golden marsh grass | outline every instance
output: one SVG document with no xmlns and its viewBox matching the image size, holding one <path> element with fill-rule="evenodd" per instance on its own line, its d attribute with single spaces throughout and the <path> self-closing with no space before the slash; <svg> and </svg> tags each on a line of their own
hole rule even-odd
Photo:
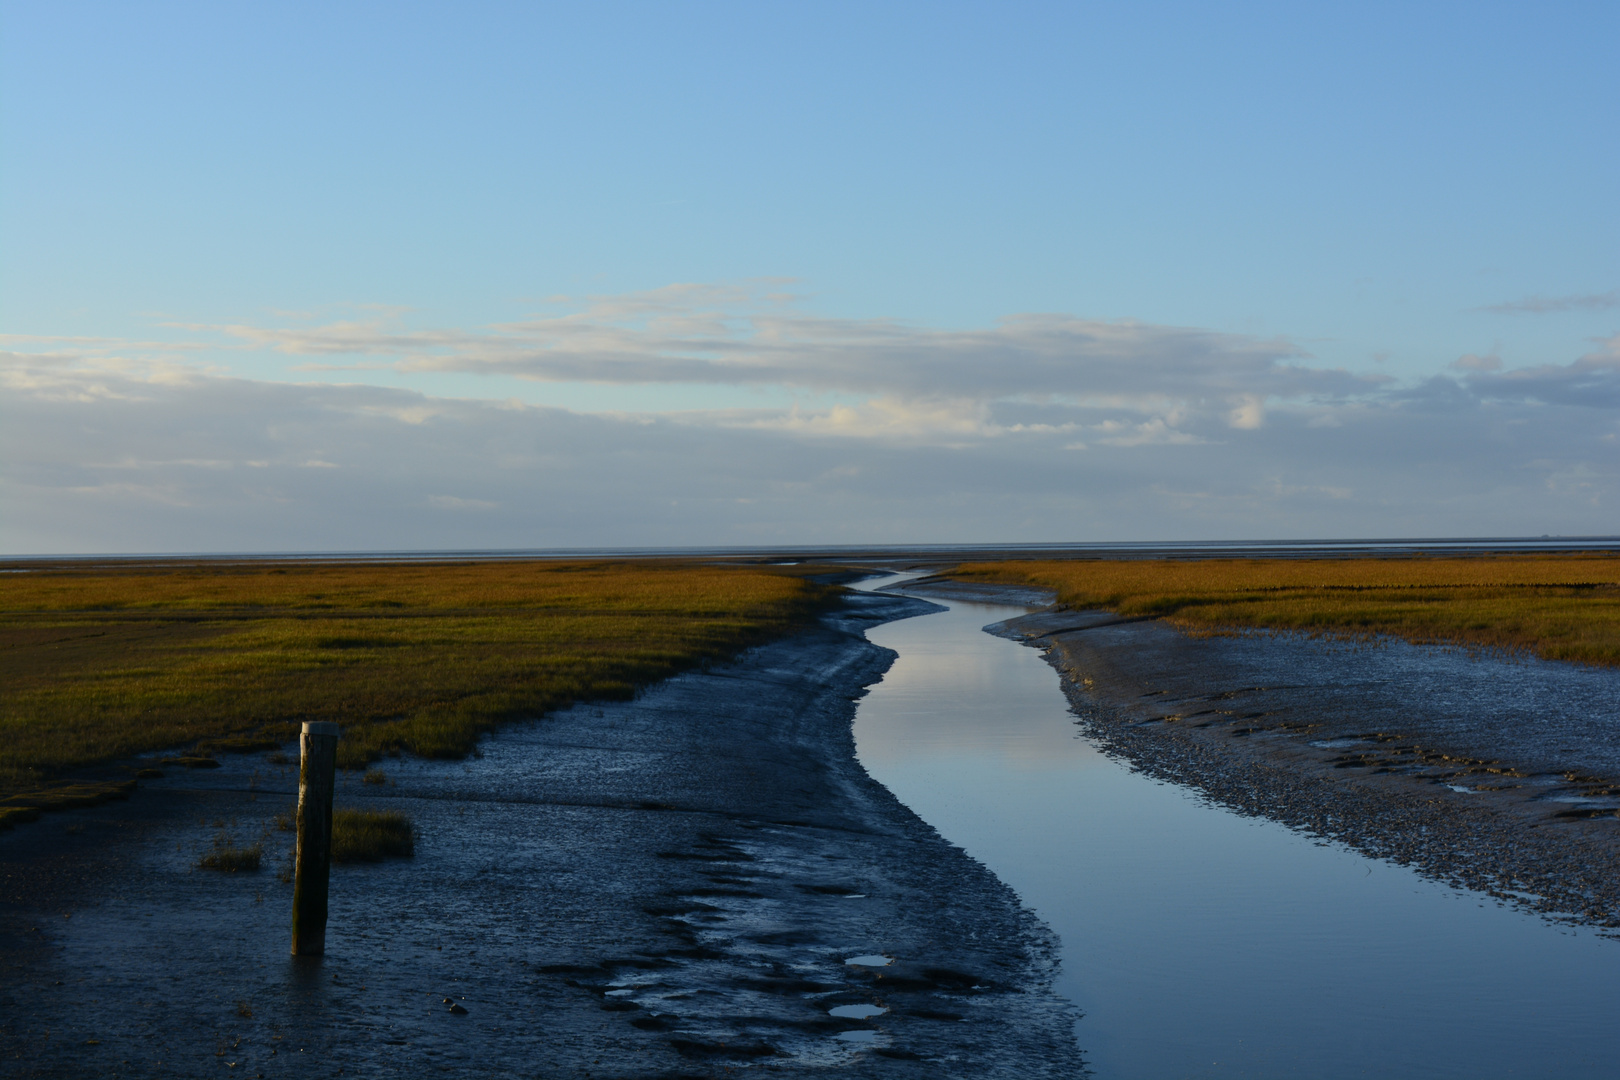
<svg viewBox="0 0 1620 1080">
<path fill-rule="evenodd" d="M 237 845 L 223 830 L 216 837 L 212 846 L 198 861 L 198 867 L 226 872 L 255 871 L 259 869 L 264 855 L 264 846 L 262 842 L 246 845 Z"/>
<path fill-rule="evenodd" d="M 559 563 L 535 561 L 395 564 L 274 562 L 181 565 L 151 562 L 92 567 L 56 564 L 0 575 L 0 804 L 88 766 L 154 751 L 191 747 L 181 764 L 224 751 L 269 748 L 295 739 L 300 720 L 329 720 L 343 725 L 339 764 L 358 769 L 390 752 L 454 758 L 470 752 L 479 736 L 507 718 L 536 715 L 587 699 L 619 699 L 683 669 L 722 659 L 807 622 L 833 593 L 797 577 L 757 569 L 648 561 Z"/>
<path fill-rule="evenodd" d="M 1055 590 L 1059 603 L 1074 608 L 1105 608 L 1126 616 L 1159 616 L 1197 634 L 1266 629 L 1352 637 L 1393 636 L 1413 642 L 1458 644 L 1598 665 L 1620 665 L 1620 557 L 1604 555 L 1312 560 L 1256 559 L 1014 561 L 966 564 L 950 574 L 965 580 L 1036 585 Z"/>
<path fill-rule="evenodd" d="M 392 811 L 368 811 L 338 808 L 334 811 L 332 838 L 332 860 L 337 863 L 376 862 L 388 857 L 408 857 L 414 854 L 415 831 L 411 819 L 403 813 Z"/>
</svg>

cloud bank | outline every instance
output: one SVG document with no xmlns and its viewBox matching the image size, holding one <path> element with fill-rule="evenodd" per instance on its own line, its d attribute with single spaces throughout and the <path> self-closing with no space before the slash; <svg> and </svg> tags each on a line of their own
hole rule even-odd
<svg viewBox="0 0 1620 1080">
<path fill-rule="evenodd" d="M 1620 290 L 1612 290 L 1606 293 L 1569 295 L 1558 297 L 1533 296 L 1517 301 L 1503 302 L 1487 306 L 1484 310 L 1500 314 L 1550 314 L 1570 312 L 1596 312 L 1620 309 Z"/>
<path fill-rule="evenodd" d="M 831 405 L 650 414 L 587 414 L 509 402 L 449 399 L 375 385 L 254 381 L 181 361 L 133 361 L 116 342 L 57 342 L 0 356 L 4 392 L 3 547 L 10 552 L 296 550 L 1253 538 L 1314 536 L 1591 534 L 1615 532 L 1620 482 L 1620 335 L 1574 361 L 1508 370 L 1476 357 L 1417 385 L 1312 365 L 1306 352 L 1286 341 L 1132 322 L 1022 315 L 981 330 L 935 330 L 884 321 L 816 318 L 757 288 L 680 287 L 637 296 L 593 299 L 573 312 L 469 331 L 393 330 L 385 319 L 305 327 L 191 326 L 181 330 L 360 370 L 366 365 L 604 383 L 780 386 L 841 396 Z"/>
<path fill-rule="evenodd" d="M 891 402 L 980 402 L 1017 397 L 1150 406 L 1166 402 L 1220 407 L 1254 426 L 1257 399 L 1341 396 L 1375 388 L 1380 378 L 1304 366 L 1305 353 L 1290 342 L 1123 320 L 1088 320 L 1065 315 L 1020 315 L 983 330 L 933 330 L 886 320 L 837 319 L 798 313 L 790 297 L 755 288 L 684 285 L 626 296 L 588 298 L 575 312 L 491 326 L 478 332 L 390 329 L 386 318 L 296 328 L 229 325 L 187 327 L 291 355 L 321 358 L 313 367 L 340 368 L 336 358 L 380 358 L 397 371 L 474 373 L 544 381 L 789 387 L 814 391 L 875 395 Z"/>
</svg>

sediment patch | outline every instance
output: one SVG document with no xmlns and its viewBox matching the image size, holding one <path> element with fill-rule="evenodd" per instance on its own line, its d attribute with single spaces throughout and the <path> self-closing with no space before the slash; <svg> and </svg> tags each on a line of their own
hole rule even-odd
<svg viewBox="0 0 1620 1080">
<path fill-rule="evenodd" d="M 1154 619 L 1122 620 L 1111 613 L 1046 610 L 987 629 L 1041 649 L 1060 674 L 1072 709 L 1088 736 L 1144 773 L 1196 789 L 1227 808 L 1279 821 L 1559 920 L 1620 929 L 1620 671 L 1537 660 L 1511 660 L 1401 642 L 1342 643 L 1299 636 L 1192 637 Z"/>
</svg>

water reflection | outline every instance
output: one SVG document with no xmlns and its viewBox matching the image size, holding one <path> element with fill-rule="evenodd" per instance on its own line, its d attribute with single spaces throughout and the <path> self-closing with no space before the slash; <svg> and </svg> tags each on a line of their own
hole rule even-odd
<svg viewBox="0 0 1620 1080">
<path fill-rule="evenodd" d="M 955 620 L 938 617 L 906 623 L 905 639 L 909 650 L 882 683 L 884 724 L 861 725 L 860 753 L 867 766 L 994 757 L 1017 769 L 1071 769 L 1095 758 L 1094 752 L 1077 740 L 1051 738 L 1050 693 L 1055 686 L 1031 686 L 1026 671 L 983 649 L 974 639 L 963 640 Z M 940 709 L 938 688 L 945 685 L 976 704 L 970 709 Z M 880 644 L 886 627 L 868 635 Z"/>
<path fill-rule="evenodd" d="M 867 769 L 948 838 L 988 865 L 1057 931 L 1065 944 L 1060 989 L 1085 1011 L 1080 1040 L 1101 1078 L 1434 1076 L 1609 1077 L 1619 1059 L 1620 944 L 1585 931 L 1571 931 L 1425 881 L 1409 871 L 1209 806 L 1183 790 L 1131 773 L 1078 737 L 1053 672 L 1036 651 L 980 632 L 983 625 L 1020 614 L 1022 609 L 952 602 L 950 611 L 877 627 L 870 638 L 901 653 L 892 670 L 859 706 L 855 736 Z"/>
</svg>

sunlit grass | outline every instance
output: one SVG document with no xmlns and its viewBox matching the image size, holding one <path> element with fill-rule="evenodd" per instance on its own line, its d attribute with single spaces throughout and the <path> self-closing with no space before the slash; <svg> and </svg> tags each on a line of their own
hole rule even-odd
<svg viewBox="0 0 1620 1080">
<path fill-rule="evenodd" d="M 1620 557 L 1598 555 L 1538 556 L 1314 560 L 1257 559 L 1012 561 L 963 565 L 951 574 L 964 579 L 1038 585 L 1056 591 L 1059 602 L 1073 608 L 1106 608 L 1127 616 L 1160 616 L 1194 632 L 1267 629 L 1349 636 L 1388 635 L 1419 643 L 1455 643 L 1599 665 L 1620 665 Z"/>
<path fill-rule="evenodd" d="M 750 568 L 652 562 L 392 564 L 138 564 L 92 568 L 58 565 L 0 577 L 0 797 L 45 786 L 72 770 L 141 753 L 186 748 L 191 757 L 278 746 L 294 739 L 301 720 L 340 723 L 339 764 L 356 769 L 390 751 L 451 758 L 469 753 L 479 736 L 507 718 L 538 715 L 583 699 L 619 699 L 685 668 L 722 659 L 802 624 L 824 605 L 831 592 L 798 578 Z"/>
<path fill-rule="evenodd" d="M 216 837 L 212 847 L 200 858 L 197 865 L 201 868 L 227 872 L 254 871 L 259 870 L 264 853 L 263 842 L 250 845 L 237 845 L 223 830 Z"/>
<path fill-rule="evenodd" d="M 405 813 L 390 811 L 366 811 L 342 808 L 334 810 L 331 853 L 333 861 L 339 863 L 368 862 L 380 861 L 386 857 L 408 857 L 414 854 L 415 832 L 411 819 Z"/>
</svg>

